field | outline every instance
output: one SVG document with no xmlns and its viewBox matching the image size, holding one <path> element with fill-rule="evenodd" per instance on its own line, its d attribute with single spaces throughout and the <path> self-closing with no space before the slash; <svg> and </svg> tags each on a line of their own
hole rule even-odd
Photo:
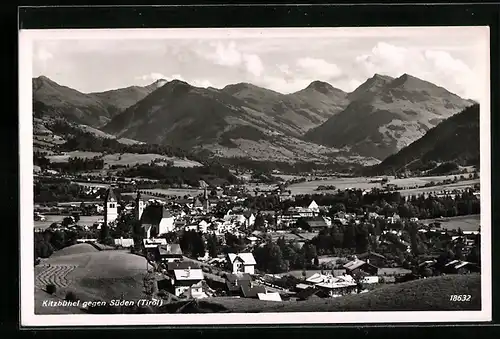
<svg viewBox="0 0 500 339">
<path fill-rule="evenodd" d="M 55 284 L 57 289 L 56 297 L 64 298 L 66 292 L 73 291 L 82 301 L 120 299 L 135 300 L 143 297 L 143 278 L 147 268 L 146 258 L 131 254 L 124 250 L 97 251 L 89 244 L 79 244 L 63 249 L 67 252 L 58 255 L 58 252 L 35 267 L 35 287 L 39 290 L 44 290 L 47 284 Z M 43 292 L 37 292 L 35 296 L 35 305 L 40 304 L 45 298 Z M 58 313 L 57 308 L 46 308 L 44 314 L 54 313 Z M 36 310 L 41 308 L 35 306 Z"/>
<path fill-rule="evenodd" d="M 480 225 L 480 215 L 469 215 L 465 216 L 460 216 L 456 217 L 446 218 L 447 221 L 443 222 L 437 219 L 432 219 L 420 220 L 424 223 L 428 223 L 438 221 L 441 223 L 441 228 L 450 230 L 459 228 L 465 231 L 477 231 Z"/>
<path fill-rule="evenodd" d="M 475 180 L 468 180 L 450 184 L 435 186 L 429 187 L 425 187 L 413 189 L 402 190 L 400 191 L 402 196 L 416 195 L 421 194 L 427 194 L 434 193 L 438 194 L 445 190 L 448 191 L 457 190 L 461 190 L 472 187 L 480 182 L 478 178 Z"/>
<path fill-rule="evenodd" d="M 64 215 L 45 215 L 46 219 L 45 221 L 34 221 L 34 228 L 37 229 L 44 229 L 49 227 L 52 223 L 56 222 L 60 223 L 66 217 L 68 216 Z M 78 224 L 80 225 L 84 225 L 91 226 L 98 221 L 103 219 L 103 216 L 99 215 L 95 216 L 81 216 L 79 221 Z"/>
<path fill-rule="evenodd" d="M 345 189 L 349 188 L 358 189 L 382 188 L 381 183 L 374 183 L 369 181 L 377 179 L 373 177 L 353 177 L 351 178 L 329 178 L 326 180 L 315 180 L 298 183 L 287 186 L 294 196 L 295 195 L 321 193 L 331 193 L 334 191 L 315 191 L 316 188 L 321 185 L 326 186 L 334 186 L 338 189 Z M 473 180 L 469 180 L 445 185 L 421 188 L 410 188 L 411 187 L 424 185 L 433 181 L 436 182 L 442 181 L 448 179 L 452 180 L 455 176 L 453 174 L 448 176 L 438 176 L 420 177 L 396 179 L 392 177 L 388 177 L 388 184 L 393 184 L 403 188 L 409 187 L 409 189 L 404 189 L 400 191 L 402 195 L 416 194 L 426 192 L 441 191 L 444 189 L 459 189 L 472 186 L 477 183 L 479 183 L 479 179 Z"/>
<path fill-rule="evenodd" d="M 228 312 L 235 313 L 294 312 L 338 312 L 361 311 L 447 311 L 470 310 L 481 310 L 481 275 L 449 275 L 447 276 L 435 277 L 380 287 L 370 292 L 337 298 L 323 299 L 318 298 L 305 301 L 288 301 L 280 302 L 266 301 L 244 298 L 210 298 L 197 301 L 182 310 L 182 313 Z M 454 294 L 468 294 L 472 296 L 471 302 L 451 302 L 449 296 Z M 187 303 L 179 302 L 177 308 Z M 172 309 L 176 305 L 169 305 L 167 309 Z"/>
<path fill-rule="evenodd" d="M 158 165 L 165 165 L 169 161 L 173 161 L 175 167 L 192 167 L 201 166 L 201 164 L 195 161 L 166 156 L 155 154 L 141 154 L 125 153 L 121 154 L 117 153 L 104 155 L 98 152 L 76 151 L 67 152 L 62 155 L 50 155 L 46 157 L 51 161 L 56 163 L 61 162 L 67 162 L 69 158 L 74 157 L 85 158 L 85 159 L 97 157 L 104 160 L 104 166 L 107 170 L 112 166 L 125 166 L 127 165 L 132 166 L 138 164 L 148 164 L 155 159 Z"/>
</svg>

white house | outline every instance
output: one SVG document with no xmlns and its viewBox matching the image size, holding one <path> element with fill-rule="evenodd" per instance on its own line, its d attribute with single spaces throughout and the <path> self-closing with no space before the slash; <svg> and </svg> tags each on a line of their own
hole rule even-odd
<svg viewBox="0 0 500 339">
<path fill-rule="evenodd" d="M 163 208 L 163 212 L 162 217 L 159 224 L 159 234 L 163 234 L 168 233 L 174 231 L 175 228 L 174 223 L 175 219 L 173 215 L 168 211 L 164 209 Z"/>
<path fill-rule="evenodd" d="M 197 268 L 195 269 L 189 268 L 185 269 L 174 269 L 174 276 L 172 279 L 172 284 L 174 287 L 174 293 L 176 296 L 180 296 L 185 293 L 194 294 L 199 294 L 200 290 L 202 293 L 201 286 L 201 282 L 204 278 L 202 269 Z M 194 291 L 192 288 L 194 285 Z"/>
<path fill-rule="evenodd" d="M 254 274 L 254 270 L 256 263 L 255 259 L 252 253 L 237 253 L 239 254 L 232 253 L 228 253 L 228 262 L 233 274 L 243 273 Z"/>
<path fill-rule="evenodd" d="M 307 208 L 313 212 L 315 213 L 319 213 L 320 210 L 318 204 L 313 200 L 309 205 Z"/>
<path fill-rule="evenodd" d="M 198 223 L 198 230 L 203 233 L 206 233 L 210 224 L 204 220 L 203 220 Z"/>
</svg>

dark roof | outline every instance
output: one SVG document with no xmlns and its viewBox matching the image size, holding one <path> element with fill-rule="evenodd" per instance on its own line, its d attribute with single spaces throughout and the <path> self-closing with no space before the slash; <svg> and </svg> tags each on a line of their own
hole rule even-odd
<svg viewBox="0 0 500 339">
<path fill-rule="evenodd" d="M 296 295 L 298 298 L 299 299 L 307 299 L 317 294 L 320 290 L 317 289 L 311 286 L 312 287 L 303 290 L 297 293 Z"/>
<path fill-rule="evenodd" d="M 107 191 L 105 197 L 105 201 L 109 201 L 110 199 L 114 199 L 114 201 L 118 201 L 117 197 L 112 187 L 110 186 Z"/>
<path fill-rule="evenodd" d="M 167 271 L 172 271 L 176 269 L 187 269 L 189 268 L 194 269 L 198 269 L 200 268 L 198 264 L 194 262 L 188 261 L 181 261 L 177 262 L 169 262 L 167 265 Z"/>
<path fill-rule="evenodd" d="M 239 282 L 244 281 L 250 281 L 252 280 L 250 275 L 248 273 L 244 273 L 240 275 L 237 275 L 229 273 L 225 276 L 229 282 L 233 283 L 237 281 Z"/>
<path fill-rule="evenodd" d="M 367 252 L 357 255 L 358 259 L 363 259 L 370 256 L 374 256 L 379 258 L 382 259 L 386 259 L 386 257 L 378 253 L 374 252 Z"/>
<path fill-rule="evenodd" d="M 256 298 L 258 295 L 258 293 L 266 293 L 266 290 L 264 286 L 257 286 L 249 287 L 251 286 L 245 284 L 240 286 L 242 293 L 243 297 L 250 298 Z"/>
<path fill-rule="evenodd" d="M 304 220 L 308 225 L 308 226 L 312 228 L 317 227 L 328 227 L 327 223 L 325 221 L 322 217 L 318 217 L 316 218 L 305 218 Z"/>
<path fill-rule="evenodd" d="M 162 218 L 167 218 L 172 216 L 172 215 L 168 209 L 164 206 L 155 204 L 150 204 L 152 205 L 149 205 L 145 208 L 141 217 L 141 223 L 145 224 L 158 225 L 159 225 L 160 222 Z"/>
</svg>

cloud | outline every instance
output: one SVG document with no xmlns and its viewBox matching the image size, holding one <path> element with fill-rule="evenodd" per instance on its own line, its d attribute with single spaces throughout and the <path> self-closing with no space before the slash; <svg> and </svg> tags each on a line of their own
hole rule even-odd
<svg viewBox="0 0 500 339">
<path fill-rule="evenodd" d="M 262 62 L 259 56 L 255 54 L 250 54 L 246 55 L 242 55 L 246 66 L 247 71 L 257 77 L 261 75 L 264 69 L 263 63 Z"/>
<path fill-rule="evenodd" d="M 148 74 L 136 77 L 136 79 L 146 81 L 155 81 L 161 79 L 167 79 L 167 76 L 164 75 L 160 73 L 153 72 Z"/>
<path fill-rule="evenodd" d="M 306 58 L 301 58 L 296 61 L 296 65 L 304 72 L 311 76 L 316 76 L 325 79 L 330 79 L 335 78 L 342 75 L 342 71 L 336 64 L 330 63 L 322 59 L 313 58 L 309 57 L 304 57 Z"/>
<path fill-rule="evenodd" d="M 43 48 L 39 48 L 35 55 L 35 56 L 37 59 L 43 62 L 45 62 L 53 58 L 53 54 Z"/>
<path fill-rule="evenodd" d="M 238 67 L 244 70 L 254 76 L 257 77 L 261 76 L 264 70 L 264 66 L 260 56 L 254 53 L 245 53 L 239 50 L 235 42 L 233 40 L 227 44 L 220 42 L 213 42 L 209 44 L 210 47 L 215 48 L 215 51 L 206 53 L 200 51 L 200 55 L 220 66 L 233 67 Z"/>
<path fill-rule="evenodd" d="M 360 76 L 365 77 L 369 77 L 376 73 L 386 74 L 395 77 L 407 73 L 431 82 L 435 84 L 443 87 L 465 98 L 477 98 L 480 94 L 474 84 L 479 80 L 477 74 L 465 63 L 461 60 L 452 56 L 449 52 L 436 49 L 428 49 L 413 47 L 406 48 L 394 45 L 384 42 L 378 42 L 369 53 L 360 55 L 355 58 L 354 66 L 358 73 L 361 72 Z"/>
</svg>

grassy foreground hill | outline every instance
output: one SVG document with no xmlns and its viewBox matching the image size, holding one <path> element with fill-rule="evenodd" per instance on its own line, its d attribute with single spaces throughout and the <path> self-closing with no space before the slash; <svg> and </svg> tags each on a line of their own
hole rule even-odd
<svg viewBox="0 0 500 339">
<path fill-rule="evenodd" d="M 440 311 L 481 310 L 481 275 L 473 275 L 454 275 L 435 277 L 386 286 L 363 294 L 351 295 L 339 298 L 325 299 L 316 298 L 305 301 L 295 301 L 277 302 L 243 298 L 216 298 L 202 299 L 195 302 L 179 302 L 175 304 L 166 305 L 162 311 L 169 313 L 210 313 L 214 312 L 229 313 L 256 313 L 279 312 L 334 312 L 357 311 Z M 470 302 L 452 302 L 449 297 L 454 294 L 467 294 L 472 296 Z"/>
</svg>

